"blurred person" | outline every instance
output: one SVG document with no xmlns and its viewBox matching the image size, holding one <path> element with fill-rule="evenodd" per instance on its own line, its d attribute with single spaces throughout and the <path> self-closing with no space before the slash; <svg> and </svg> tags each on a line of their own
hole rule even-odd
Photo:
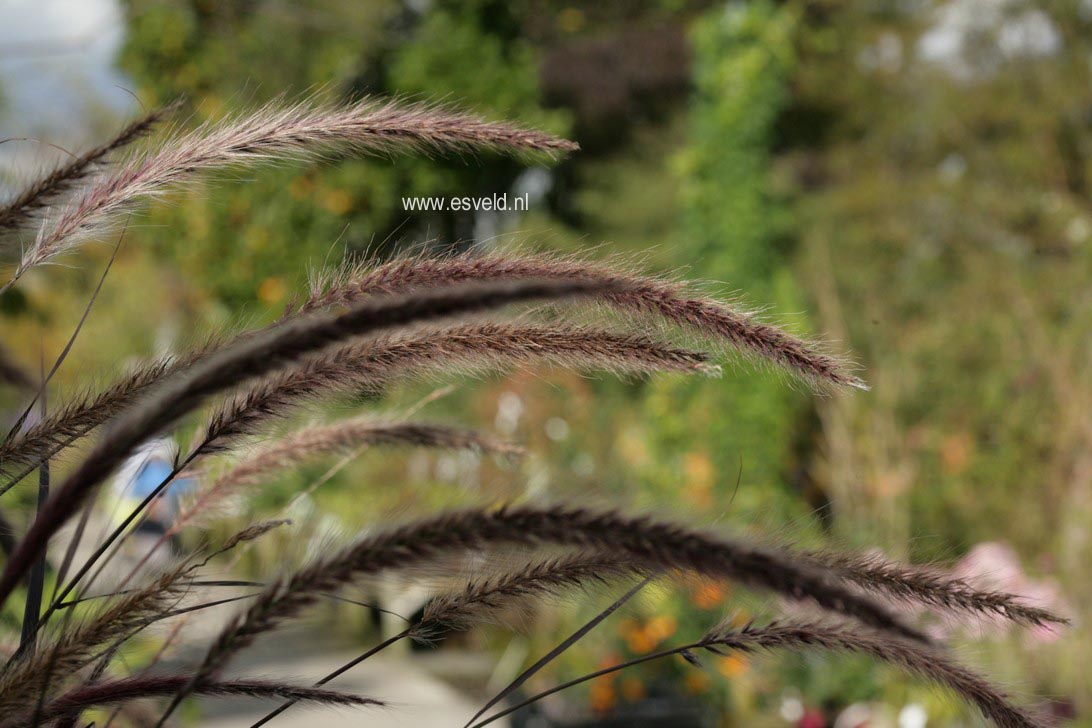
<svg viewBox="0 0 1092 728">
<path fill-rule="evenodd" d="M 157 438 L 147 442 L 128 459 L 112 482 L 112 487 L 117 497 L 112 520 L 119 523 L 152 493 L 174 470 L 176 450 L 174 442 L 168 438 Z M 195 483 L 193 478 L 175 478 L 167 489 L 152 501 L 134 526 L 133 533 L 139 543 L 149 537 L 157 541 L 166 536 L 179 512 L 181 499 L 193 490 Z M 173 554 L 179 551 L 177 535 L 173 534 L 167 539 L 169 547 L 164 553 Z"/>
</svg>

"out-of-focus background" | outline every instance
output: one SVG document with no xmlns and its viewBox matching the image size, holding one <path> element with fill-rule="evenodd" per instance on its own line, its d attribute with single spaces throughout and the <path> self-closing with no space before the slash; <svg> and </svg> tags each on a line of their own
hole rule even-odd
<svg viewBox="0 0 1092 728">
<path fill-rule="evenodd" d="M 364 406 L 398 412 L 450 383 L 456 390 L 427 403 L 428 413 L 520 440 L 532 453 L 518 466 L 449 454 L 364 455 L 303 498 L 292 497 L 325 475 L 329 462 L 280 478 L 228 518 L 228 524 L 290 507 L 304 530 L 257 545 L 237 566 L 237 576 L 262 574 L 304 553 L 308 536 L 320 542 L 390 515 L 526 492 L 594 498 L 748 532 L 881 550 L 892 557 L 939 562 L 1077 617 L 1065 633 L 1010 633 L 994 626 L 950 627 L 962 657 L 1076 725 L 1092 725 L 1092 683 L 1087 676 L 1092 551 L 1092 6 L 1088 0 L 855 0 L 580 2 L 556 0 L 245 0 L 3 0 L 0 13 L 0 178 L 8 189 L 44 163 L 104 138 L 138 110 L 184 95 L 183 123 L 193 124 L 277 97 L 387 95 L 439 100 L 568 135 L 583 151 L 548 169 L 492 158 L 348 159 L 223 175 L 168 196 L 131 221 L 117 261 L 81 338 L 57 377 L 56 402 L 93 373 L 102 382 L 134 359 L 182 347 L 198 331 L 274 319 L 314 269 L 350 253 L 382 258 L 409 247 L 486 246 L 628 256 L 644 269 L 701 278 L 857 359 L 872 391 L 820 398 L 768 372 L 729 365 L 722 379 L 630 381 L 538 371 L 471 381 L 442 377 Z M 729 656 L 700 670 L 670 661 L 595 681 L 549 704 L 526 725 L 973 726 L 975 717 L 941 693 L 861 658 Z M 537 612 L 533 629 L 479 629 L 430 649 L 400 654 L 360 677 L 362 689 L 386 690 L 423 712 L 340 718 L 386 725 L 460 725 L 487 696 L 574 626 L 611 601 L 607 593 Z M 699 633 L 727 614 L 760 614 L 765 606 L 720 583 L 649 592 L 538 677 L 540 687 Z M 109 243 L 30 274 L 0 302 L 3 339 L 28 369 L 61 351 L 111 251 Z M 247 668 L 315 676 L 374 640 L 375 616 L 351 605 L 326 606 L 295 637 L 262 647 Z M 530 194 L 529 213 L 407 213 L 403 196 L 480 196 Z M 210 725 L 247 725 L 242 706 L 208 703 L 203 719 Z M 392 610 L 417 608 L 401 594 L 384 602 Z M 29 486 L 8 495 L 27 506 L 35 495 Z"/>
</svg>

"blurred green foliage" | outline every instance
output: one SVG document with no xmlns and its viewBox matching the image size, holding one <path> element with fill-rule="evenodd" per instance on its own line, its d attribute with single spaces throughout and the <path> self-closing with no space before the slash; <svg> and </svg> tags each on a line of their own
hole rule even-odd
<svg viewBox="0 0 1092 728">
<path fill-rule="evenodd" d="M 761 2 L 712 11 L 695 23 L 692 34 L 694 90 L 688 144 L 674 159 L 679 182 L 683 238 L 672 252 L 677 263 L 689 266 L 688 276 L 737 286 L 747 300 L 780 311 L 799 311 L 799 300 L 788 269 L 790 237 L 784 205 L 772 195 L 768 170 L 775 123 L 787 100 L 787 82 L 794 60 L 792 42 L 795 20 L 793 11 Z M 650 440 L 651 460 L 658 465 L 657 497 L 677 493 L 683 475 L 682 494 L 701 509 L 732 496 L 739 475 L 745 485 L 732 505 L 746 521 L 759 511 L 779 521 L 792 512 L 785 498 L 785 473 L 793 458 L 793 429 L 807 400 L 779 375 L 744 366 L 713 382 L 666 379 L 652 383 L 646 405 L 647 419 L 657 424 Z M 692 489 L 687 491 L 686 480 L 691 470 Z"/>
<path fill-rule="evenodd" d="M 183 94 L 190 102 L 190 125 L 279 97 L 291 100 L 313 93 L 334 101 L 368 94 L 401 96 L 432 103 L 441 102 L 565 134 L 566 114 L 539 108 L 536 69 L 529 47 L 512 36 L 505 2 L 440 3 L 422 17 L 394 2 L 288 4 L 189 2 L 174 3 L 134 0 L 130 4 L 130 37 L 122 61 L 142 99 L 165 101 Z M 481 154 L 473 159 L 339 159 L 322 167 L 291 165 L 246 173 L 246 185 L 217 180 L 177 194 L 151 211 L 148 222 L 154 232 L 133 231 L 132 244 L 165 246 L 195 290 L 230 311 L 257 302 L 274 309 L 305 281 L 306 271 L 347 251 L 381 253 L 401 239 L 439 238 L 444 245 L 473 236 L 473 221 L 468 214 L 407 215 L 402 207 L 402 196 L 481 195 L 507 188 L 521 169 L 519 162 Z M 185 231 L 183 237 L 156 241 L 155 228 Z"/>
</svg>

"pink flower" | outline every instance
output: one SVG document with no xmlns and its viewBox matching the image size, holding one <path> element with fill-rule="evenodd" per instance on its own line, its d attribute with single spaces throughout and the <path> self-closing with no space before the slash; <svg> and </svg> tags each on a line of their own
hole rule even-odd
<svg viewBox="0 0 1092 728">
<path fill-rule="evenodd" d="M 962 578 L 975 587 L 981 589 L 1001 591 L 1017 595 L 1026 604 L 1065 613 L 1064 603 L 1057 585 L 1051 580 L 1033 580 L 1023 571 L 1018 555 L 1010 545 L 999 542 L 985 542 L 975 546 L 954 566 L 953 575 Z M 982 618 L 973 629 L 975 636 L 980 637 L 1010 629 L 1012 624 L 999 617 L 993 618 Z M 1059 630 L 1046 625 L 1031 628 L 1027 635 L 1035 642 L 1052 642 L 1059 638 Z"/>
</svg>

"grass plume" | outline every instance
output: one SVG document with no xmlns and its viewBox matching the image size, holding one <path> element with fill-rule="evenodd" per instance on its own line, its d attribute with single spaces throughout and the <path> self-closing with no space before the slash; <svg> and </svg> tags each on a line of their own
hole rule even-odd
<svg viewBox="0 0 1092 728">
<path fill-rule="evenodd" d="M 489 122 L 475 116 L 434 106 L 367 99 L 339 106 L 275 102 L 238 118 L 207 123 L 192 132 L 177 136 L 119 166 L 114 172 L 94 177 L 72 200 L 46 219 L 32 245 L 28 247 L 9 282 L 0 289 L 0 294 L 31 268 L 42 264 L 101 234 L 119 214 L 131 209 L 136 203 L 190 180 L 196 173 L 271 160 L 314 157 L 342 149 L 362 154 L 488 150 L 516 153 L 562 154 L 575 150 L 576 144 L 543 133 L 502 122 Z"/>
<path fill-rule="evenodd" d="M 255 384 L 250 390 L 224 404 L 210 419 L 204 451 L 209 453 L 225 446 L 232 438 L 253 433 L 271 417 L 315 396 L 353 389 L 380 389 L 396 378 L 417 375 L 443 367 L 467 373 L 542 363 L 568 368 L 607 370 L 624 374 L 645 374 L 664 371 L 713 375 L 720 371 L 702 352 L 671 347 L 639 335 L 618 333 L 574 326 L 477 323 L 417 334 L 399 334 L 358 342 L 308 358 L 297 367 Z M 220 348 L 261 332 L 248 332 L 228 341 L 221 337 L 179 355 L 162 357 L 135 369 L 100 392 L 71 401 L 52 416 L 0 442 L 0 469 L 10 472 L 21 465 L 21 470 L 0 490 L 0 494 L 44 460 L 54 456 L 113 417 L 147 393 L 157 383 L 178 374 Z"/>
<path fill-rule="evenodd" d="M 999 617 L 1024 626 L 1048 627 L 1068 624 L 1069 620 L 1052 612 L 1021 602 L 1019 597 L 999 591 L 979 589 L 937 567 L 928 565 L 906 565 L 868 554 L 825 552 L 810 552 L 805 555 L 822 568 L 827 568 L 866 591 L 885 595 L 896 599 L 922 604 L 948 612 L 960 612 L 972 615 Z"/>
<path fill-rule="evenodd" d="M 644 576 L 648 570 L 603 552 L 592 551 L 531 562 L 497 574 L 469 580 L 461 590 L 443 594 L 428 603 L 419 622 L 412 627 L 409 634 L 417 639 L 428 639 L 433 632 L 440 629 L 464 630 L 476 623 L 489 619 L 501 611 L 514 606 L 527 606 L 529 602 L 568 590 L 585 588 L 627 577 Z"/>
<path fill-rule="evenodd" d="M 238 342 L 206 358 L 178 376 L 165 382 L 155 395 L 114 422 L 109 431 L 76 470 L 68 476 L 43 507 L 24 538 L 17 545 L 0 576 L 0 605 L 5 601 L 56 532 L 96 490 L 103 480 L 143 442 L 199 405 L 208 396 L 231 386 L 243 379 L 261 375 L 340 340 L 388 328 L 504 306 L 511 303 L 565 298 L 582 294 L 604 293 L 604 283 L 575 280 L 460 286 L 404 297 L 390 297 L 362 303 L 344 314 L 300 318 Z"/>
<path fill-rule="evenodd" d="M 8 715 L 34 704 L 40 692 L 46 690 L 55 676 L 68 676 L 84 667 L 95 658 L 101 647 L 128 636 L 134 631 L 152 622 L 182 596 L 186 587 L 185 577 L 191 572 L 191 564 L 184 561 L 145 584 L 112 600 L 95 615 L 64 630 L 57 639 L 39 644 L 35 650 L 23 652 L 15 657 L 0 677 L 0 715 Z"/>
<path fill-rule="evenodd" d="M 164 357 L 136 368 L 100 392 L 78 397 L 51 415 L 19 432 L 10 433 L 0 445 L 0 469 L 8 473 L 18 466 L 33 469 L 39 463 L 53 456 L 119 413 L 152 385 L 161 380 L 177 368 L 173 357 Z"/>
<path fill-rule="evenodd" d="M 52 206 L 65 194 L 85 181 L 106 163 L 113 154 L 152 132 L 157 125 L 176 111 L 181 105 L 181 99 L 142 115 L 124 127 L 111 139 L 57 166 L 25 187 L 0 208 L 0 234 L 17 230 L 31 223 L 46 209 Z"/>
<path fill-rule="evenodd" d="M 212 338 L 180 354 L 158 357 L 149 362 L 133 367 L 128 373 L 112 382 L 104 389 L 75 397 L 44 419 L 20 431 L 11 431 L 0 444 L 0 471 L 11 473 L 21 466 L 0 489 L 0 496 L 21 480 L 41 463 L 53 457 L 122 412 L 148 393 L 157 384 L 181 372 L 235 340 L 245 338 L 244 334 L 232 339 L 220 336 Z"/>
<path fill-rule="evenodd" d="M 822 352 L 816 345 L 798 338 L 777 327 L 759 320 L 755 315 L 709 298 L 692 296 L 684 284 L 634 274 L 617 267 L 571 258 L 542 255 L 487 254 L 479 256 L 465 254 L 447 257 L 404 257 L 373 267 L 348 267 L 315 282 L 310 297 L 297 308 L 298 312 L 338 305 L 348 305 L 370 296 L 437 287 L 460 281 L 516 280 L 524 278 L 550 279 L 579 277 L 594 280 L 623 282 L 626 289 L 605 297 L 604 302 L 626 313 L 653 314 L 673 324 L 730 344 L 742 353 L 770 362 L 814 384 L 867 389 L 862 380 L 849 372 L 842 361 Z"/>
<path fill-rule="evenodd" d="M 543 698 L 582 683 L 645 663 L 680 655 L 693 665 L 701 665 L 697 653 L 704 650 L 720 655 L 732 651 L 748 653 L 777 650 L 802 651 L 819 650 L 828 652 L 863 654 L 946 688 L 979 709 L 986 718 L 1001 728 L 1046 728 L 1047 723 L 1034 713 L 1012 701 L 1005 693 L 971 670 L 955 662 L 938 649 L 858 627 L 828 622 L 774 622 L 762 627 L 751 623 L 737 629 L 728 621 L 713 629 L 698 641 L 648 654 L 582 676 L 535 695 L 486 719 L 473 724 L 473 728 L 481 728 Z"/>
<path fill-rule="evenodd" d="M 1012 702 L 1008 696 L 968 669 L 955 663 L 939 650 L 853 627 L 817 622 L 793 624 L 776 622 L 765 626 L 748 625 L 739 629 L 723 627 L 714 630 L 702 640 L 702 647 L 750 652 L 758 650 L 816 650 L 861 653 L 945 687 L 979 708 L 983 714 L 1001 728 L 1036 728 L 1044 725 L 1035 715 Z"/>
<path fill-rule="evenodd" d="M 170 696 L 189 680 L 186 675 L 138 675 L 132 677 L 101 682 L 76 688 L 46 703 L 38 715 L 39 721 L 51 721 L 98 706 L 113 705 L 138 699 Z M 280 699 L 334 706 L 377 707 L 385 705 L 382 701 L 336 691 L 293 685 L 282 681 L 262 680 L 229 680 L 206 683 L 197 692 L 207 696 L 238 696 L 267 699 Z M 26 720 L 28 713 L 11 716 L 20 720 Z M 9 726 L 24 725 L 5 721 L 0 725 Z"/>
<path fill-rule="evenodd" d="M 236 438 L 258 432 L 269 420 L 310 399 L 336 392 L 363 390 L 378 392 L 397 379 L 439 371 L 469 373 L 545 363 L 568 368 L 609 370 L 625 373 L 649 373 L 660 371 L 709 374 L 717 371 L 702 353 L 669 347 L 639 336 L 574 327 L 525 325 L 501 323 L 471 323 L 411 334 L 400 333 L 355 342 L 321 353 L 253 385 L 250 389 L 224 404 L 212 415 L 205 430 L 203 449 L 211 452 L 228 445 Z"/>
<path fill-rule="evenodd" d="M 290 433 L 244 458 L 206 488 L 174 518 L 169 529 L 146 552 L 134 569 L 134 573 L 172 536 L 195 523 L 215 515 L 223 504 L 232 500 L 249 487 L 281 470 L 324 455 L 349 452 L 364 446 L 403 446 L 482 451 L 510 455 L 522 452 L 520 448 L 471 430 L 424 423 L 398 422 L 384 422 L 371 417 L 359 417 L 325 425 L 315 426 Z M 255 538 L 287 521 L 270 521 L 237 534 L 223 551 L 239 542 Z"/>
<path fill-rule="evenodd" d="M 191 683 L 175 697 L 167 714 L 197 687 L 214 678 L 233 655 L 315 601 L 320 594 L 335 590 L 358 578 L 411 567 L 444 556 L 498 546 L 542 547 L 548 545 L 600 550 L 613 555 L 622 563 L 635 563 L 647 568 L 688 570 L 705 575 L 731 579 L 794 599 L 808 599 L 825 609 L 857 619 L 870 626 L 912 639 L 926 639 L 881 607 L 857 595 L 821 572 L 795 562 L 790 555 L 733 541 L 644 517 L 629 517 L 610 511 L 599 512 L 558 506 L 543 508 L 524 506 L 489 511 L 471 510 L 444 514 L 368 537 L 268 585 L 252 605 L 224 628 L 208 650 Z"/>
<path fill-rule="evenodd" d="M 378 420 L 370 415 L 307 428 L 289 434 L 276 440 L 244 458 L 219 477 L 206 489 L 175 520 L 173 529 L 180 529 L 196 518 L 216 509 L 218 504 L 231 499 L 242 490 L 281 470 L 320 456 L 349 452 L 364 446 L 404 446 L 477 451 L 511 455 L 521 452 L 520 448 L 475 431 L 436 424 Z"/>
</svg>

